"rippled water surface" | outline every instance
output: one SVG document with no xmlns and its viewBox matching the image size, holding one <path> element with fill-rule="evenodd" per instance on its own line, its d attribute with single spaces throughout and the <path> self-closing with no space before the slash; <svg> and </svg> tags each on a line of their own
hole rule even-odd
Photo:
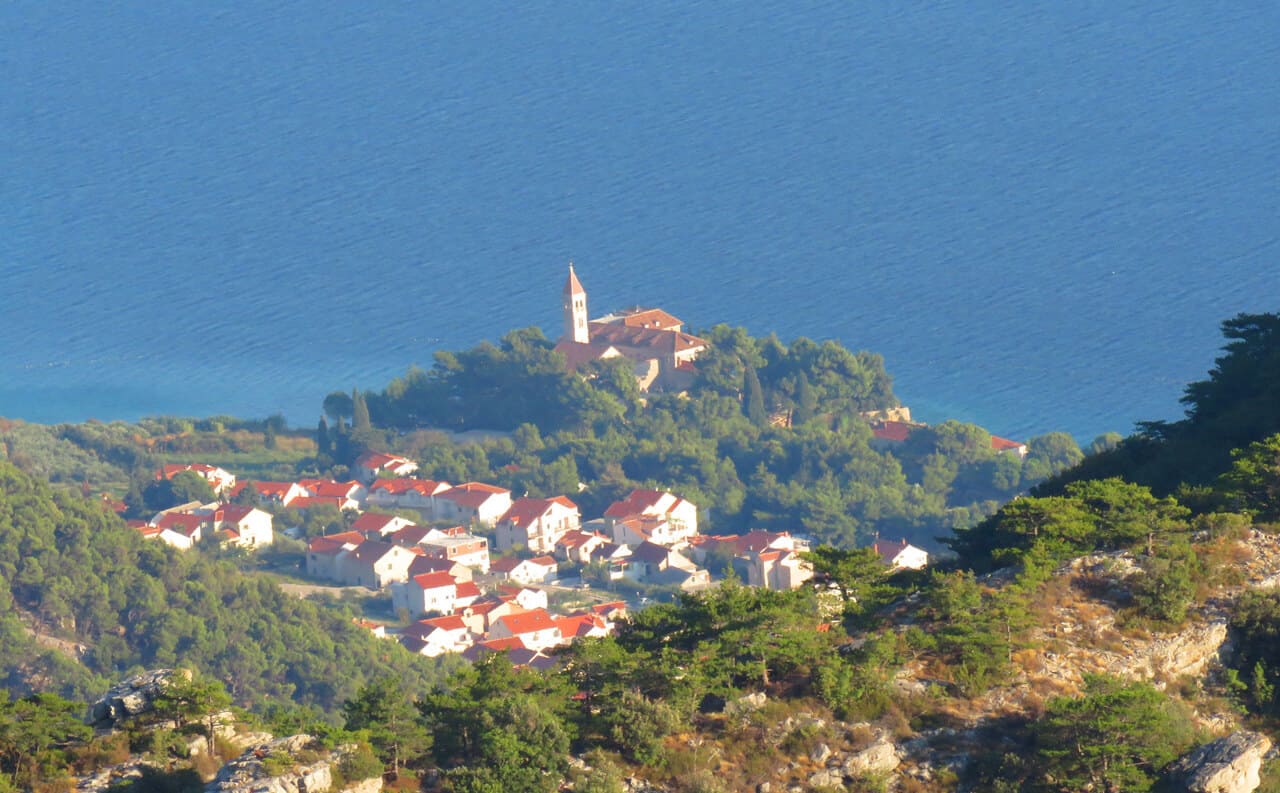
<svg viewBox="0 0 1280 793">
<path fill-rule="evenodd" d="M 531 323 L 556 333 L 565 261 L 576 260 L 595 314 L 631 303 L 659 304 L 696 326 L 732 321 L 759 333 L 830 338 L 883 353 L 901 396 L 924 418 L 963 417 L 1015 438 L 1061 428 L 1085 438 L 1144 419 L 1176 417 L 1182 384 L 1207 372 L 1219 343 L 1217 322 L 1240 311 L 1280 310 L 1280 5 L 1259 2 L 1219 3 L 836 2 L 460 3 L 131 3 L 76 6 L 17 0 L 0 5 L 0 414 L 40 421 L 127 418 L 156 413 L 265 415 L 276 411 L 309 426 L 329 389 L 379 386 L 415 361 Z"/>
</svg>

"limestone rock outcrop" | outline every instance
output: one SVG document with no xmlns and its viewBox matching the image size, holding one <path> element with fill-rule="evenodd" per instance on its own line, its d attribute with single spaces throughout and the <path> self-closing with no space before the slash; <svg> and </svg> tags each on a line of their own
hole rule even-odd
<svg viewBox="0 0 1280 793">
<path fill-rule="evenodd" d="M 225 765 L 205 788 L 206 793 L 326 793 L 332 787 L 331 758 L 302 761 L 314 740 L 310 735 L 301 734 L 278 739 L 248 749 L 239 757 Z M 274 758 L 295 758 L 294 762 L 285 769 L 271 769 L 271 763 Z"/>
<path fill-rule="evenodd" d="M 128 720 L 148 712 L 154 708 L 154 701 L 172 678 L 184 672 L 168 669 L 160 669 L 146 672 L 127 679 L 114 686 L 100 699 L 90 705 L 85 721 L 96 729 L 113 729 Z"/>
<path fill-rule="evenodd" d="M 1181 789 L 1194 793 L 1250 793 L 1260 785 L 1260 767 L 1272 744 L 1266 736 L 1254 732 L 1240 731 L 1204 745 L 1174 763 L 1170 771 L 1173 776 L 1181 781 Z"/>
</svg>

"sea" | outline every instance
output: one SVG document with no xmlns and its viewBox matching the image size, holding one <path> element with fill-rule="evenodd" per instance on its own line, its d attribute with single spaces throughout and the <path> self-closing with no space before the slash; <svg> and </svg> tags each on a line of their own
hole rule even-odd
<svg viewBox="0 0 1280 793">
<path fill-rule="evenodd" d="M 1013 439 L 1064 429 L 1082 441 L 1147 420 L 1179 418 L 1184 384 L 1207 375 L 1221 344 L 1219 322 L 1240 312 L 1280 311 L 1280 3 L 1251 0 L 1189 2 L 985 0 L 862 2 L 811 0 L 591 2 L 359 2 L 280 0 L 81 3 L 9 0 L 0 5 L 0 415 L 34 422 L 133 419 L 148 415 L 285 415 L 294 426 L 313 426 L 328 391 L 379 388 L 412 365 L 430 367 L 434 351 L 467 347 L 525 325 L 560 334 L 560 291 L 571 259 L 585 285 L 592 315 L 635 304 L 661 306 L 695 329 L 731 322 L 758 334 L 829 339 L 882 354 L 901 398 L 925 422 L 957 417 Z"/>
</svg>

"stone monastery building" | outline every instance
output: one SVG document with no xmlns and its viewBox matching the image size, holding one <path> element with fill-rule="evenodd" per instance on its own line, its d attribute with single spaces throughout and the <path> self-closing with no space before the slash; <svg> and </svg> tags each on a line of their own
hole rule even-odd
<svg viewBox="0 0 1280 793">
<path fill-rule="evenodd" d="M 571 370 L 593 360 L 622 357 L 634 362 L 636 377 L 642 391 L 653 390 L 685 391 L 697 374 L 693 362 L 708 345 L 704 339 L 682 332 L 682 321 L 660 309 L 638 307 L 621 311 L 592 320 L 588 318 L 586 293 L 570 262 L 568 276 L 563 292 L 564 332 L 555 349 L 563 354 Z"/>
</svg>

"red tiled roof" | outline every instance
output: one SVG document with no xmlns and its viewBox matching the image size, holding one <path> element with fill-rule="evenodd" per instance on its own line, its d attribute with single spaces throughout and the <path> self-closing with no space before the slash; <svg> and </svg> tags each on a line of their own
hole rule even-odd
<svg viewBox="0 0 1280 793">
<path fill-rule="evenodd" d="M 507 523 L 523 529 L 528 526 L 551 510 L 553 504 L 577 511 L 577 505 L 565 496 L 558 496 L 549 499 L 531 498 L 523 497 L 515 500 L 512 505 L 499 520 L 500 523 Z"/>
<path fill-rule="evenodd" d="M 910 545 L 904 540 L 894 541 L 878 540 L 870 546 L 881 558 L 884 563 L 888 564 L 892 564 L 894 559 Z"/>
<path fill-rule="evenodd" d="M 215 514 L 215 518 L 219 520 L 237 523 L 244 519 L 256 509 L 252 506 L 237 504 L 227 504 L 218 508 Z"/>
<path fill-rule="evenodd" d="M 605 539 L 603 535 L 596 533 L 589 533 L 578 530 L 574 530 L 566 533 L 556 542 L 556 545 L 569 549 L 577 548 L 595 539 Z"/>
<path fill-rule="evenodd" d="M 997 451 L 1005 451 L 1017 449 L 1023 446 L 1024 444 L 1011 440 L 992 435 L 991 438 L 991 447 Z"/>
<path fill-rule="evenodd" d="M 897 421 L 884 421 L 877 427 L 873 428 L 872 433 L 875 438 L 893 442 L 903 442 L 919 427 L 913 424 Z"/>
<path fill-rule="evenodd" d="M 558 567 L 558 561 L 551 556 L 544 555 L 527 560 L 532 564 L 539 565 L 545 567 Z"/>
<path fill-rule="evenodd" d="M 371 492 L 384 492 L 394 495 L 399 495 L 410 492 L 415 492 L 425 496 L 435 495 L 436 493 L 450 488 L 447 482 L 410 478 L 398 478 L 394 479 L 377 479 L 367 488 Z"/>
<path fill-rule="evenodd" d="M 547 612 L 541 609 L 534 609 L 519 613 L 506 615 L 498 618 L 497 622 L 503 625 L 514 635 L 522 635 L 558 627 L 556 623 Z"/>
<path fill-rule="evenodd" d="M 514 557 L 508 557 L 492 561 L 490 568 L 491 572 L 510 573 L 524 561 Z"/>
<path fill-rule="evenodd" d="M 399 519 L 396 516 L 370 512 L 365 512 L 358 517 L 351 525 L 352 530 L 363 532 L 375 531 L 380 532 L 389 524 Z"/>
<path fill-rule="evenodd" d="M 480 642 L 476 645 L 491 651 L 499 652 L 517 649 L 524 649 L 524 645 L 518 636 L 514 636 L 498 639 L 491 639 Z"/>
<path fill-rule="evenodd" d="M 352 552 L 352 556 L 361 562 L 374 561 L 381 559 L 391 552 L 394 548 L 399 547 L 388 543 L 376 540 L 368 539 L 358 545 Z"/>
<path fill-rule="evenodd" d="M 465 581 L 456 583 L 455 597 L 459 599 L 471 597 L 477 598 L 481 596 L 481 591 L 478 586 L 474 581 Z"/>
<path fill-rule="evenodd" d="M 676 331 L 683 325 L 682 321 L 666 312 L 657 308 L 643 309 L 638 308 L 631 310 L 618 312 L 623 315 L 622 323 L 630 327 L 643 328 L 654 328 L 664 330 Z"/>
<path fill-rule="evenodd" d="M 421 620 L 420 623 L 447 630 L 451 630 L 466 629 L 467 626 L 461 617 L 456 615 L 445 615 Z"/>
<path fill-rule="evenodd" d="M 441 571 L 421 574 L 413 576 L 412 581 L 422 590 L 428 590 L 442 588 L 451 586 L 456 587 L 456 579 L 448 572 Z"/>
<path fill-rule="evenodd" d="M 283 498 L 287 491 L 295 485 L 291 482 L 261 481 L 252 483 L 260 496 L 279 499 Z M 249 482 L 238 482 L 233 494 L 238 494 Z"/>
<path fill-rule="evenodd" d="M 315 497 L 324 497 L 328 498 L 341 497 L 347 497 L 361 487 L 360 483 L 353 480 L 346 482 L 337 482 L 332 480 L 314 479 L 302 479 L 297 483 Z"/>
</svg>

